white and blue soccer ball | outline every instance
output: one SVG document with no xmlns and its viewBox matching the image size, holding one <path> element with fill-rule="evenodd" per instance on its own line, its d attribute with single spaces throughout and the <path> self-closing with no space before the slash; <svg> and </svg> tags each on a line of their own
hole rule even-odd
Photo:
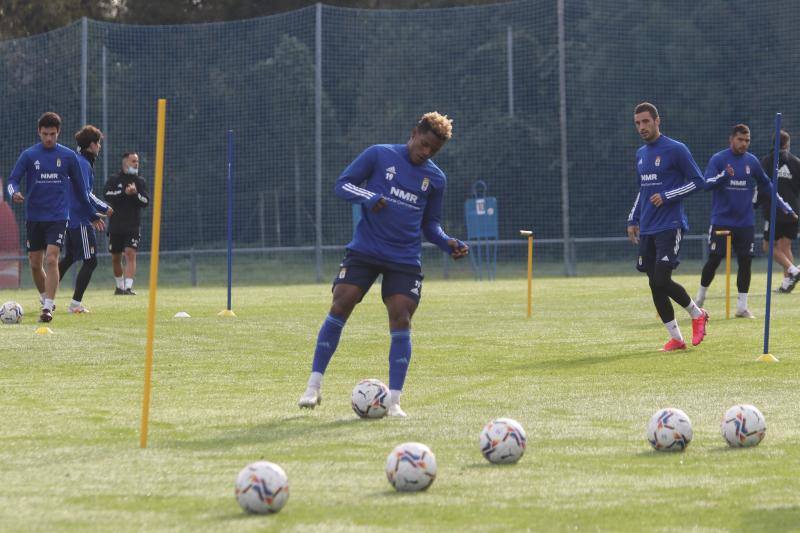
<svg viewBox="0 0 800 533">
<path fill-rule="evenodd" d="M 647 429 L 647 440 L 654 449 L 658 451 L 684 451 L 693 438 L 693 433 L 691 421 L 687 415 L 682 410 L 674 408 L 666 408 L 660 410 L 653 415 L 649 422 Z"/>
<path fill-rule="evenodd" d="M 408 442 L 399 445 L 388 455 L 385 469 L 388 481 L 397 491 L 404 492 L 423 491 L 430 487 L 436 477 L 437 467 L 435 456 L 428 446 L 414 442 Z"/>
<path fill-rule="evenodd" d="M 516 463 L 524 454 L 526 447 L 526 435 L 522 426 L 515 420 L 508 418 L 499 418 L 486 424 L 480 434 L 479 443 L 481 452 L 488 461 L 498 464 Z"/>
<path fill-rule="evenodd" d="M 731 447 L 750 447 L 758 445 L 764 438 L 766 431 L 766 424 L 764 416 L 755 406 L 744 404 L 742 405 L 735 405 L 728 409 L 725 414 L 721 423 L 721 432 L 723 437 Z"/>
<path fill-rule="evenodd" d="M 376 379 L 364 379 L 357 384 L 352 391 L 351 400 L 351 405 L 354 412 L 361 418 L 381 418 L 385 416 L 389 405 L 390 395 L 388 387 L 382 382 Z"/>
<path fill-rule="evenodd" d="M 21 323 L 24 314 L 22 306 L 18 303 L 13 301 L 9 301 L 4 303 L 0 309 L 0 323 L 11 325 Z"/>
<path fill-rule="evenodd" d="M 277 513 L 282 509 L 289 497 L 289 485 L 287 475 L 281 467 L 268 461 L 259 461 L 250 464 L 240 471 L 236 479 L 235 492 L 237 501 L 244 511 L 255 514 L 264 514 Z"/>
</svg>

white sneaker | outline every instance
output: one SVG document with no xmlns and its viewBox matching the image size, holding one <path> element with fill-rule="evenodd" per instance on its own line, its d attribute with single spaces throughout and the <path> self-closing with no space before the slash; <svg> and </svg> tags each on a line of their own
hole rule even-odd
<svg viewBox="0 0 800 533">
<path fill-rule="evenodd" d="M 407 417 L 407 415 L 402 409 L 398 403 L 393 403 L 388 407 L 387 412 L 387 416 L 403 418 Z"/>
<path fill-rule="evenodd" d="M 298 402 L 298 407 L 303 408 L 314 409 L 316 406 L 321 404 L 322 397 L 320 389 L 311 388 L 307 388 L 301 397 Z"/>
<path fill-rule="evenodd" d="M 746 318 L 753 319 L 757 318 L 747 309 L 743 309 L 745 310 L 737 310 L 735 313 L 735 317 L 740 318 Z"/>
<path fill-rule="evenodd" d="M 92 313 L 89 309 L 85 307 L 82 304 L 78 306 L 74 306 L 70 305 L 68 308 L 68 312 L 74 314 Z"/>
</svg>

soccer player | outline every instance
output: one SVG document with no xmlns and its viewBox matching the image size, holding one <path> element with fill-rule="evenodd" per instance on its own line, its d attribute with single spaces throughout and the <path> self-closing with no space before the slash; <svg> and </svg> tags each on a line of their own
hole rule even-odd
<svg viewBox="0 0 800 533">
<path fill-rule="evenodd" d="M 702 271 L 700 286 L 696 300 L 697 305 L 702 306 L 709 286 L 722 259 L 726 253 L 726 237 L 715 232 L 725 230 L 730 231 L 732 248 L 736 253 L 738 267 L 737 280 L 738 298 L 735 316 L 742 318 L 755 318 L 748 308 L 747 300 L 751 277 L 751 265 L 754 254 L 754 222 L 753 199 L 757 182 L 767 191 L 771 191 L 771 183 L 758 159 L 748 151 L 751 139 L 749 126 L 737 123 L 729 138 L 729 148 L 712 155 L 705 172 L 706 189 L 713 190 L 711 225 L 709 229 L 709 257 Z M 797 220 L 792 208 L 779 196 L 778 201 L 782 211 Z"/>
<path fill-rule="evenodd" d="M 452 136 L 452 121 L 445 115 L 433 112 L 423 115 L 414 127 L 406 144 L 374 145 L 368 148 L 347 167 L 336 181 L 335 194 L 344 200 L 361 205 L 362 215 L 333 284 L 333 299 L 331 308 L 319 332 L 311 372 L 306 389 L 298 403 L 301 408 L 312 408 L 321 403 L 321 385 L 324 372 L 337 347 L 343 327 L 354 308 L 363 298 L 379 274 L 383 274 L 381 292 L 388 313 L 391 342 L 389 352 L 389 387 L 391 395 L 388 410 L 390 416 L 407 416 L 398 404 L 411 357 L 411 320 L 420 300 L 423 276 L 421 270 L 421 235 L 457 260 L 465 257 L 470 249 L 466 244 L 447 235 L 440 224 L 446 177 L 431 159 Z"/>
<path fill-rule="evenodd" d="M 65 273 L 76 260 L 82 260 L 82 266 L 77 276 L 72 300 L 68 308 L 69 313 L 88 313 L 89 309 L 82 305 L 82 298 L 97 265 L 96 250 L 97 245 L 94 228 L 91 224 L 91 216 L 99 212 L 111 217 L 113 209 L 93 194 L 94 171 L 93 166 L 101 148 L 102 132 L 94 126 L 86 125 L 74 135 L 78 145 L 77 154 L 82 173 L 82 177 L 91 202 L 91 210 L 87 211 L 75 197 L 74 190 L 70 195 L 70 213 L 67 232 L 64 245 L 66 250 L 65 256 L 59 263 L 60 279 L 63 279 Z M 102 226 L 97 229 L 103 230 Z"/>
<path fill-rule="evenodd" d="M 54 301 L 59 281 L 58 260 L 69 216 L 69 190 L 74 189 L 75 199 L 85 211 L 94 213 L 88 218 L 94 228 L 101 228 L 100 217 L 92 209 L 75 151 L 57 143 L 62 120 L 56 113 L 46 112 L 38 120 L 38 134 L 41 141 L 22 152 L 9 177 L 7 191 L 15 203 L 25 203 L 25 211 L 28 255 L 34 282 L 39 292 L 43 307 L 39 318 L 39 322 L 50 322 L 55 305 Z M 20 190 L 20 180 L 25 177 L 25 196 Z"/>
<path fill-rule="evenodd" d="M 135 295 L 133 288 L 137 265 L 136 257 L 141 237 L 140 229 L 141 219 L 141 210 L 149 205 L 150 199 L 146 181 L 138 175 L 140 162 L 138 154 L 134 152 L 125 152 L 122 157 L 122 168 L 118 174 L 107 181 L 105 188 L 105 197 L 115 210 L 115 216 L 109 220 L 109 250 L 112 255 L 112 266 L 116 284 L 114 295 Z M 124 272 L 122 262 L 123 254 L 125 258 Z"/>
<path fill-rule="evenodd" d="M 634 122 L 640 137 L 647 143 L 639 148 L 636 155 L 640 189 L 628 218 L 627 234 L 630 241 L 639 245 L 638 270 L 647 274 L 654 304 L 670 336 L 669 340 L 660 351 L 670 351 L 686 349 L 686 345 L 678 325 L 670 298 L 676 302 L 688 312 L 692 320 L 692 344 L 697 345 L 705 338 L 708 313 L 693 302 L 684 287 L 672 280 L 672 272 L 679 264 L 679 250 L 683 233 L 688 230 L 688 222 L 681 203 L 682 199 L 695 191 L 703 188 L 704 179 L 688 148 L 682 143 L 660 133 L 660 118 L 656 107 L 652 103 L 643 102 L 636 106 L 634 113 Z"/>
<path fill-rule="evenodd" d="M 793 264 L 792 241 L 797 240 L 798 230 L 798 220 L 778 209 L 776 216 L 773 253 L 773 258 L 784 268 L 784 277 L 782 283 L 776 292 L 783 293 L 790 293 L 800 279 L 800 268 Z M 800 205 L 800 160 L 790 152 L 790 134 L 781 129 L 780 136 L 778 179 L 778 194 L 798 213 Z M 764 238 L 762 242 L 763 250 L 768 253 L 769 245 L 769 228 L 771 197 L 767 192 L 772 190 L 759 187 L 759 202 L 763 207 L 765 219 Z M 766 169 L 772 169 L 774 162 L 774 149 L 770 154 L 761 159 L 761 166 Z"/>
</svg>

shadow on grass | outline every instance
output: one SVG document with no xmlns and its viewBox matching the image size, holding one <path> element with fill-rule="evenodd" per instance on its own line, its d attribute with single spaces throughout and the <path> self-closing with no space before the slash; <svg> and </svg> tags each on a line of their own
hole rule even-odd
<svg viewBox="0 0 800 533">
<path fill-rule="evenodd" d="M 565 358 L 566 359 L 557 358 L 540 361 L 532 361 L 528 363 L 513 366 L 514 370 L 551 370 L 568 369 L 601 364 L 605 364 L 629 360 L 651 358 L 659 353 L 646 351 L 637 350 L 615 355 L 602 355 Z"/>
<path fill-rule="evenodd" d="M 198 439 L 176 439 L 166 440 L 161 443 L 160 447 L 181 449 L 200 450 L 227 448 L 234 446 L 275 443 L 284 440 L 294 440 L 300 438 L 318 436 L 327 431 L 335 431 L 354 424 L 365 423 L 370 423 L 370 419 L 349 418 L 320 423 L 318 419 L 311 416 L 293 415 L 236 431 L 229 431 L 212 438 Z M 216 429 L 224 432 L 224 427 Z"/>
<path fill-rule="evenodd" d="M 735 531 L 759 532 L 763 531 L 768 532 L 797 531 L 800 524 L 800 507 L 788 507 L 769 509 L 752 509 L 742 514 L 747 519 Z"/>
</svg>

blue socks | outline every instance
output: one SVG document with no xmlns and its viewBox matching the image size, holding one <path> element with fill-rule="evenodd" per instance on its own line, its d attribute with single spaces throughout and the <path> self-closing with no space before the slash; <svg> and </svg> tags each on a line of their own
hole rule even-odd
<svg viewBox="0 0 800 533">
<path fill-rule="evenodd" d="M 402 390 L 404 382 L 410 362 L 412 348 L 410 330 L 397 330 L 391 331 L 391 344 L 389 354 L 389 389 L 398 391 Z"/>
<path fill-rule="evenodd" d="M 312 372 L 324 373 L 338 345 L 343 328 L 345 324 L 345 320 L 330 314 L 326 318 L 318 333 L 317 342 L 312 367 Z"/>
</svg>

